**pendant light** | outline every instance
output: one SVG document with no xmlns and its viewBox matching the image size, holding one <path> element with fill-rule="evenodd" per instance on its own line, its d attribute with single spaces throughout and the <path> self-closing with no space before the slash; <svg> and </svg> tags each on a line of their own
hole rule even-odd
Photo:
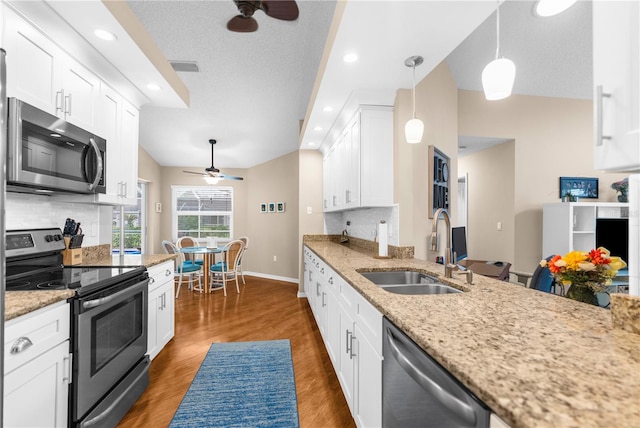
<svg viewBox="0 0 640 428">
<path fill-rule="evenodd" d="M 496 16 L 496 25 L 497 41 L 496 58 L 485 67 L 482 73 L 482 82 L 486 100 L 498 100 L 506 98 L 510 96 L 512 91 L 516 69 L 515 65 L 511 60 L 501 57 L 500 52 L 500 29 L 499 24 L 500 20 L 499 7 L 499 1 L 497 1 Z"/>
<path fill-rule="evenodd" d="M 564 11 L 572 6 L 578 0 L 537 0 L 534 10 L 536 15 L 540 17 L 547 17 L 554 16 Z"/>
<path fill-rule="evenodd" d="M 423 62 L 423 57 L 419 56 L 411 56 L 405 60 L 405 66 L 413 68 L 413 85 L 412 92 L 413 114 L 412 119 L 407 122 L 405 126 L 405 136 L 408 143 L 413 144 L 420 143 L 422 139 L 424 129 L 424 125 L 421 120 L 416 118 L 415 109 L 415 67 L 421 65 Z"/>
</svg>

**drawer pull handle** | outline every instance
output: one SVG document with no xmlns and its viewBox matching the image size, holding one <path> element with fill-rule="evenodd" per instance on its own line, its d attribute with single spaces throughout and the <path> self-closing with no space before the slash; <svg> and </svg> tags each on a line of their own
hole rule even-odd
<svg viewBox="0 0 640 428">
<path fill-rule="evenodd" d="M 165 276 L 169 276 L 172 275 L 172 271 L 168 269 L 165 271 Z"/>
<path fill-rule="evenodd" d="M 22 352 L 32 346 L 33 344 L 29 338 L 27 337 L 21 337 L 15 341 L 12 346 L 10 350 L 11 355 L 12 354 L 17 354 Z"/>
</svg>

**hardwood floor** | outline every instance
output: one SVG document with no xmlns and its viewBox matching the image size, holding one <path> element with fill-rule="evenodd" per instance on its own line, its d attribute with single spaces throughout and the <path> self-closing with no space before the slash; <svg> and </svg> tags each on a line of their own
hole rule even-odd
<svg viewBox="0 0 640 428">
<path fill-rule="evenodd" d="M 241 294 L 236 294 L 235 289 L 229 289 L 226 299 L 220 290 L 212 294 L 202 294 L 183 288 L 176 302 L 175 314 L 175 336 L 158 356 L 153 360 L 150 370 L 150 385 L 120 423 L 118 428 L 135 427 L 166 427 L 170 422 L 212 342 L 244 341 L 286 339 L 291 341 L 300 423 L 301 428 L 356 427 L 309 306 L 306 299 L 297 297 L 298 285 L 290 283 L 245 276 L 246 285 L 241 285 Z"/>
</svg>

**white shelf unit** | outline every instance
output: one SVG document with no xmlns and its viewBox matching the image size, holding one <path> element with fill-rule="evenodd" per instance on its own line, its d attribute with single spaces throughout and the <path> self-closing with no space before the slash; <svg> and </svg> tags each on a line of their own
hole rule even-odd
<svg viewBox="0 0 640 428">
<path fill-rule="evenodd" d="M 543 208 L 543 230 L 542 259 L 557 254 L 563 255 L 573 250 L 588 251 L 596 247 L 596 220 L 600 218 L 629 218 L 629 203 L 595 203 L 574 202 L 566 203 L 545 204 Z"/>
</svg>

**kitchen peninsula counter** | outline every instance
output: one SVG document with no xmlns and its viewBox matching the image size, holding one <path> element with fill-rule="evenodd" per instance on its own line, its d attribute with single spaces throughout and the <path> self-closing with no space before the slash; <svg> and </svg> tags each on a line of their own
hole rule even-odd
<svg viewBox="0 0 640 428">
<path fill-rule="evenodd" d="M 466 292 L 443 295 L 402 295 L 386 292 L 363 277 L 357 271 L 400 269 L 418 270 L 441 277 L 445 273 L 442 265 L 415 259 L 375 259 L 372 252 L 347 247 L 318 236 L 305 236 L 304 243 L 356 289 L 384 315 L 400 328 L 512 427 L 581 427 L 640 427 L 640 335 L 613 328 L 610 311 L 509 283 L 474 275 L 473 285 L 466 285 L 464 275 L 441 280 Z"/>
</svg>

